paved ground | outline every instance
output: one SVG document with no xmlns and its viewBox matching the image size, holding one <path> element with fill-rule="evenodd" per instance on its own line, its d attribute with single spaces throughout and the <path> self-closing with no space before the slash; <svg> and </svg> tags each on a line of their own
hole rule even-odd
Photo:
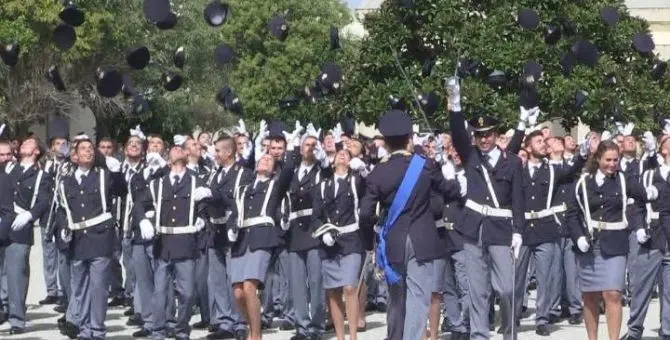
<svg viewBox="0 0 670 340">
<path fill-rule="evenodd" d="M 28 295 L 29 313 L 28 332 L 20 336 L 9 336 L 7 324 L 0 326 L 0 339 L 47 340 L 67 339 L 59 334 L 56 325 L 56 321 L 59 315 L 52 310 L 53 306 L 40 306 L 36 303 L 45 296 L 42 272 L 42 257 L 40 244 L 37 239 L 31 253 L 31 282 Z M 134 329 L 125 325 L 126 318 L 122 315 L 123 309 L 109 309 L 107 321 L 108 338 L 116 340 L 127 339 L 132 339 L 131 335 Z M 368 316 L 368 331 L 361 334 L 359 338 L 363 340 L 382 340 L 385 335 L 385 315 L 377 313 Z M 566 321 L 553 326 L 551 339 L 586 339 L 586 335 L 583 325 L 577 326 L 569 325 Z M 659 326 L 659 300 L 652 300 L 645 326 L 644 339 L 657 339 L 657 333 Z M 532 316 L 522 321 L 519 337 L 521 339 L 546 339 L 548 338 L 535 336 L 534 327 Z M 284 332 L 276 330 L 269 330 L 264 335 L 264 339 L 271 340 L 287 340 L 292 336 L 291 332 Z M 604 317 L 601 316 L 600 339 L 607 339 Z M 195 331 L 191 334 L 193 339 L 205 339 L 206 332 Z M 535 297 L 531 296 L 530 303 L 532 312 Z M 503 339 L 498 334 L 492 334 L 492 339 Z M 335 339 L 334 334 L 329 334 L 325 339 Z M 624 323 L 627 319 L 628 311 L 625 308 Z M 199 316 L 194 316 L 193 322 L 199 321 Z M 444 335 L 444 339 L 448 339 L 449 335 Z M 622 334 L 626 329 L 624 324 Z"/>
</svg>

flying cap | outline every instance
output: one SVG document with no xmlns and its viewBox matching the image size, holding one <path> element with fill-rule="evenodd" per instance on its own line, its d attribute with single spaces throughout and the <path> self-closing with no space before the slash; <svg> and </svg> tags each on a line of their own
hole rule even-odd
<svg viewBox="0 0 670 340">
<path fill-rule="evenodd" d="M 600 52 L 594 44 L 587 40 L 582 39 L 575 42 L 572 46 L 571 50 L 577 60 L 589 66 L 593 67 L 597 65 L 599 61 L 600 56 Z"/>
<path fill-rule="evenodd" d="M 321 73 L 319 79 L 320 85 L 328 90 L 338 90 L 341 86 L 341 82 L 344 78 L 341 67 L 333 62 L 326 62 L 321 68 Z"/>
<path fill-rule="evenodd" d="M 224 65 L 231 62 L 235 59 L 236 55 L 235 51 L 231 46 L 226 43 L 222 43 L 215 49 L 215 58 L 216 62 L 220 65 Z"/>
<path fill-rule="evenodd" d="M 570 52 L 567 52 L 562 55 L 560 62 L 561 67 L 563 75 L 567 77 L 571 75 L 574 65 L 575 59 L 574 55 Z"/>
<path fill-rule="evenodd" d="M 539 23 L 539 18 L 538 14 L 534 10 L 527 8 L 521 10 L 518 14 L 518 21 L 521 26 L 526 29 L 532 30 L 538 27 Z"/>
<path fill-rule="evenodd" d="M 407 111 L 407 106 L 404 101 L 400 98 L 396 97 L 392 95 L 389 95 L 389 107 L 393 110 Z"/>
<path fill-rule="evenodd" d="M 486 83 L 490 85 L 491 87 L 496 88 L 501 88 L 505 86 L 507 82 L 507 78 L 505 72 L 500 70 L 493 70 L 495 71 L 491 72 L 487 78 Z"/>
<path fill-rule="evenodd" d="M 146 19 L 153 23 L 161 22 L 166 20 L 171 12 L 171 6 L 169 0 L 144 0 L 143 5 L 143 11 L 145 15 Z"/>
<path fill-rule="evenodd" d="M 330 49 L 333 50 L 337 50 L 341 49 L 340 41 L 339 36 L 339 29 L 335 26 L 331 26 L 330 31 Z"/>
<path fill-rule="evenodd" d="M 18 62 L 18 58 L 20 53 L 20 47 L 19 43 L 15 41 L 14 43 L 4 45 L 0 45 L 0 56 L 3 61 L 6 65 L 11 67 L 15 66 Z"/>
<path fill-rule="evenodd" d="M 226 23 L 229 18 L 230 14 L 230 6 L 217 0 L 216 0 L 209 3 L 206 7 L 203 14 L 204 18 L 208 25 L 213 27 L 217 27 L 222 25 Z"/>
<path fill-rule="evenodd" d="M 61 50 L 66 51 L 73 47 L 75 43 L 77 38 L 76 33 L 73 27 L 67 24 L 60 24 L 54 29 L 52 38 L 55 45 Z"/>
<path fill-rule="evenodd" d="M 126 55 L 126 60 L 128 65 L 132 68 L 137 70 L 141 70 L 145 68 L 149 63 L 151 58 L 150 53 L 147 47 L 143 46 L 134 47 L 127 50 Z"/>
<path fill-rule="evenodd" d="M 69 140 L 69 124 L 68 119 L 60 115 L 53 115 L 51 119 L 48 124 L 47 132 L 48 140 L 52 140 L 56 138 L 60 138 L 64 139 Z"/>
<path fill-rule="evenodd" d="M 421 74 L 422 77 L 429 77 L 432 73 L 433 68 L 436 64 L 437 60 L 435 57 L 432 57 L 425 61 L 422 67 Z"/>
<path fill-rule="evenodd" d="M 294 96 L 289 96 L 279 100 L 279 104 L 278 104 L 280 109 L 288 109 L 296 107 L 299 105 L 300 99 Z"/>
<path fill-rule="evenodd" d="M 149 111 L 150 107 L 148 100 L 142 95 L 140 94 L 136 94 L 133 98 L 131 108 L 131 113 L 137 115 L 141 114 L 145 112 Z"/>
<path fill-rule="evenodd" d="M 181 46 L 175 51 L 173 58 L 173 62 L 176 67 L 181 69 L 184 67 L 185 63 L 185 55 L 184 48 L 185 47 Z"/>
<path fill-rule="evenodd" d="M 609 6 L 607 6 L 602 9 L 600 13 L 600 17 L 603 22 L 610 26 L 616 26 L 619 21 L 619 15 L 617 9 L 613 7 Z"/>
<path fill-rule="evenodd" d="M 109 98 L 114 97 L 119 94 L 123 86 L 123 82 L 121 73 L 117 69 L 113 68 L 98 68 L 96 76 L 96 86 L 98 91 L 101 96 Z"/>
<path fill-rule="evenodd" d="M 580 109 L 584 106 L 587 100 L 589 95 L 587 91 L 580 90 L 575 93 L 574 102 L 574 104 L 575 108 Z"/>
<path fill-rule="evenodd" d="M 428 116 L 432 116 L 437 110 L 439 102 L 439 97 L 435 91 L 431 91 L 431 92 L 417 95 L 417 99 L 424 113 Z"/>
<path fill-rule="evenodd" d="M 76 7 L 74 4 L 70 3 L 59 13 L 59 17 L 66 23 L 74 27 L 78 27 L 82 25 L 85 21 L 85 13 Z"/>
<path fill-rule="evenodd" d="M 547 25 L 545 29 L 544 34 L 545 43 L 549 45 L 554 45 L 561 39 L 562 35 L 562 30 L 560 25 L 555 24 L 551 24 Z"/>
<path fill-rule="evenodd" d="M 53 84 L 58 91 L 65 91 L 66 89 L 65 85 L 62 79 L 58 69 L 56 65 L 51 65 L 46 74 L 47 79 Z"/>
<path fill-rule="evenodd" d="M 164 30 L 171 29 L 175 27 L 178 21 L 176 14 L 172 12 L 171 11 L 165 19 L 161 21 L 157 22 L 156 21 L 156 25 L 159 29 Z"/>
<path fill-rule="evenodd" d="M 643 54 L 651 53 L 655 49 L 655 44 L 652 38 L 646 33 L 637 33 L 633 38 L 633 45 L 635 49 L 639 52 Z"/>
<path fill-rule="evenodd" d="M 182 84 L 183 80 L 182 76 L 176 73 L 170 72 L 169 71 L 163 74 L 164 88 L 165 89 L 171 92 L 176 90 L 180 88 Z"/>
<path fill-rule="evenodd" d="M 665 74 L 667 70 L 668 66 L 667 62 L 658 60 L 656 60 L 653 65 L 652 68 L 652 78 L 655 80 L 659 80 L 664 77 Z"/>
<path fill-rule="evenodd" d="M 280 41 L 284 41 L 288 37 L 289 29 L 289 25 L 284 16 L 282 15 L 278 15 L 272 18 L 268 24 L 268 28 L 271 34 Z"/>
</svg>

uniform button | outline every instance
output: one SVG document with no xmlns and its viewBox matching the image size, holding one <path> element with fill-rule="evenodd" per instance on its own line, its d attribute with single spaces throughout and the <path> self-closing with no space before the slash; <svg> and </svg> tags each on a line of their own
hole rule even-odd
<svg viewBox="0 0 670 340">
<path fill-rule="evenodd" d="M 83 221 L 85 221 L 85 217 L 82 216 L 81 219 Z"/>
<path fill-rule="evenodd" d="M 83 204 L 82 202 L 81 207 L 84 208 L 85 206 L 84 202 Z"/>
<path fill-rule="evenodd" d="M 531 223 L 530 226 L 531 228 L 534 227 L 534 223 Z"/>
<path fill-rule="evenodd" d="M 174 195 L 173 198 L 176 198 L 178 196 Z"/>
<path fill-rule="evenodd" d="M 603 209 L 605 207 L 602 205 L 601 204 L 600 209 Z"/>
<path fill-rule="evenodd" d="M 336 214 L 339 213 L 338 209 L 337 211 L 336 209 Z"/>
<path fill-rule="evenodd" d="M 599 195 L 599 199 L 600 198 L 604 197 L 601 195 L 603 194 Z"/>
<path fill-rule="evenodd" d="M 487 201 L 491 199 L 487 196 L 486 199 Z"/>
<path fill-rule="evenodd" d="M 565 193 L 565 190 L 563 189 L 562 188 L 561 193 Z"/>
<path fill-rule="evenodd" d="M 536 198 L 533 196 L 531 196 L 531 200 L 534 200 Z"/>
<path fill-rule="evenodd" d="M 83 189 L 82 191 L 81 189 L 80 194 L 83 195 L 84 193 Z"/>
<path fill-rule="evenodd" d="M 531 186 L 534 186 L 535 184 L 535 182 L 531 182 Z"/>
<path fill-rule="evenodd" d="M 173 222 L 174 224 L 175 220 L 174 218 L 170 220 L 172 221 L 170 222 Z"/>
<path fill-rule="evenodd" d="M 176 206 L 174 206 L 172 207 L 173 211 L 176 210 Z"/>
<path fill-rule="evenodd" d="M 445 206 L 448 208 L 451 206 L 448 204 Z"/>
<path fill-rule="evenodd" d="M 83 233 L 86 234 L 87 234 L 87 230 L 83 230 Z"/>
</svg>

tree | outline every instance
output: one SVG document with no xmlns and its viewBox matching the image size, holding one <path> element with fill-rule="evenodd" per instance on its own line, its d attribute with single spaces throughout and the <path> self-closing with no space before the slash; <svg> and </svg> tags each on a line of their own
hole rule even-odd
<svg viewBox="0 0 670 340">
<path fill-rule="evenodd" d="M 20 63 L 12 68 L 0 65 L 0 112 L 4 112 L 3 120 L 26 125 L 43 118 L 50 112 L 68 113 L 69 105 L 81 105 L 91 108 L 97 120 L 97 134 L 123 136 L 131 125 L 140 124 L 148 131 L 163 133 L 167 138 L 173 133 L 185 133 L 198 124 L 211 130 L 234 121 L 237 116 L 224 110 L 216 100 L 217 91 L 226 85 L 232 88 L 243 103 L 244 111 L 241 116 L 252 120 L 269 119 L 306 119 L 329 122 L 340 114 L 341 108 L 335 100 L 323 99 L 313 104 L 282 110 L 277 106 L 280 100 L 290 96 L 303 97 L 303 87 L 313 84 L 324 61 L 341 61 L 352 47 L 343 42 L 345 52 L 330 49 L 329 34 L 331 26 L 341 27 L 351 20 L 345 5 L 337 0 L 327 0 L 316 2 L 293 0 L 229 0 L 232 15 L 221 27 L 209 27 L 203 18 L 203 11 L 210 0 L 174 0 L 171 8 L 177 17 L 177 25 L 171 29 L 159 29 L 144 17 L 141 1 L 127 0 L 112 1 L 78 0 L 75 5 L 86 13 L 86 23 L 76 28 L 77 41 L 73 48 L 65 52 L 57 50 L 51 42 L 51 32 L 60 21 L 58 14 L 63 8 L 59 2 L 50 0 L 7 0 L 0 3 L 0 42 L 7 43 L 17 39 L 21 45 Z M 133 79 L 135 90 L 149 100 L 151 109 L 138 115 L 130 111 L 131 103 L 120 95 L 112 99 L 101 97 L 96 91 L 94 75 L 98 67 L 115 67 Z M 125 55 L 130 47 L 145 46 L 150 50 L 152 64 L 142 70 L 133 70 L 126 64 Z M 268 23 L 272 16 L 286 14 L 290 28 L 288 37 L 284 42 L 274 38 L 268 31 Z M 233 47 L 237 56 L 234 61 L 224 66 L 217 66 L 214 55 L 215 47 L 224 42 Z M 43 75 L 51 64 L 58 65 L 67 90 L 63 92 L 56 91 Z M 184 81 L 180 89 L 172 92 L 164 90 L 162 77 L 167 71 L 182 74 Z M 182 70 L 173 65 L 173 55 L 179 46 L 184 47 L 186 62 Z M 22 96 L 16 82 L 33 90 L 35 98 Z M 40 101 L 46 102 L 38 110 L 34 104 Z"/>
<path fill-rule="evenodd" d="M 658 129 L 655 120 L 661 112 L 670 113 L 670 104 L 667 74 L 656 80 L 652 75 L 652 65 L 658 56 L 650 54 L 644 56 L 632 47 L 633 36 L 638 33 L 649 33 L 648 24 L 642 19 L 630 16 L 623 1 L 602 0 L 504 1 L 419 0 L 409 1 L 387 0 L 379 11 L 369 14 L 363 22 L 370 35 L 363 42 L 355 77 L 349 85 L 346 101 L 362 119 L 371 122 L 388 106 L 388 95 L 402 97 L 408 103 L 413 101 L 414 91 L 423 93 L 436 90 L 443 97 L 444 78 L 453 75 L 460 59 L 461 67 L 463 103 L 465 111 L 483 111 L 498 117 L 506 127 L 514 125 L 518 117 L 520 92 L 519 80 L 526 62 L 534 61 L 542 65 L 543 73 L 537 84 L 538 100 L 545 120 L 560 118 L 565 127 L 572 127 L 579 121 L 598 129 L 613 116 L 618 120 L 637 122 L 640 127 Z M 600 51 L 599 63 L 592 67 L 576 61 L 570 74 L 565 73 L 560 61 L 564 55 L 574 56 L 573 46 L 580 39 L 591 41 Z M 535 28 L 523 28 L 516 18 L 526 7 L 539 15 L 539 25 Z M 488 77 L 496 70 L 504 71 L 506 84 L 499 89 L 486 84 Z M 430 120 L 432 125 L 444 128 L 448 120 L 443 104 Z M 601 11 L 608 6 L 614 7 L 619 20 L 614 26 L 601 19 Z M 421 76 L 422 65 L 435 59 L 437 64 L 429 76 Z M 583 90 L 589 95 L 583 107 L 575 106 L 575 95 Z M 550 31 L 556 34 L 556 28 L 560 29 L 560 39 L 553 44 L 545 42 L 545 35 Z M 394 53 L 408 76 L 408 81 L 403 77 L 395 59 Z M 617 84 L 609 84 L 605 75 L 615 75 Z M 585 48 L 581 42 L 575 51 L 579 56 Z M 416 119 L 421 118 L 414 108 Z"/>
</svg>

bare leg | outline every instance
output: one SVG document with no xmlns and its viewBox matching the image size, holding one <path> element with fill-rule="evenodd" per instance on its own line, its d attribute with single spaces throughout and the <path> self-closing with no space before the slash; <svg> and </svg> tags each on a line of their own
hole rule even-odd
<svg viewBox="0 0 670 340">
<path fill-rule="evenodd" d="M 359 319 L 359 306 L 357 294 L 357 289 L 354 287 L 347 286 L 343 288 L 345 299 L 346 308 L 347 314 L 347 318 L 349 325 L 350 340 L 357 340 L 357 330 L 358 332 L 357 322 Z"/>
<path fill-rule="evenodd" d="M 622 295 L 620 291 L 610 290 L 602 293 L 605 302 L 606 312 L 606 316 L 608 329 L 609 339 L 611 340 L 615 340 L 619 339 L 622 321 Z"/>
<path fill-rule="evenodd" d="M 583 299 L 584 305 L 583 314 L 588 337 L 589 340 L 598 340 L 598 335 L 599 309 L 600 311 L 599 305 L 601 294 L 601 292 L 583 292 Z"/>
<path fill-rule="evenodd" d="M 326 290 L 329 305 L 329 309 L 331 317 L 336 334 L 337 340 L 344 340 L 345 328 L 344 316 L 343 312 L 344 308 L 342 298 L 342 290 L 338 288 Z"/>
<path fill-rule="evenodd" d="M 358 301 L 359 320 L 358 320 L 357 324 L 359 328 L 364 328 L 366 325 L 365 314 L 365 310 L 367 302 L 367 286 L 365 280 L 363 280 L 359 288 Z"/>
<path fill-rule="evenodd" d="M 440 318 L 440 311 L 442 296 L 440 293 L 433 293 L 431 297 L 431 303 L 429 315 L 430 339 L 433 340 L 438 340 L 438 334 Z"/>
<path fill-rule="evenodd" d="M 246 300 L 247 320 L 249 327 L 249 340 L 261 340 L 261 307 L 260 300 L 257 294 L 258 281 L 254 280 L 246 280 L 243 285 L 244 291 L 244 296 Z"/>
<path fill-rule="evenodd" d="M 238 283 L 233 285 L 233 291 L 236 301 L 238 307 L 239 307 L 242 314 L 245 318 L 245 320 L 248 320 L 249 318 L 247 310 L 246 301 L 244 294 L 243 285 L 242 283 Z"/>
</svg>

